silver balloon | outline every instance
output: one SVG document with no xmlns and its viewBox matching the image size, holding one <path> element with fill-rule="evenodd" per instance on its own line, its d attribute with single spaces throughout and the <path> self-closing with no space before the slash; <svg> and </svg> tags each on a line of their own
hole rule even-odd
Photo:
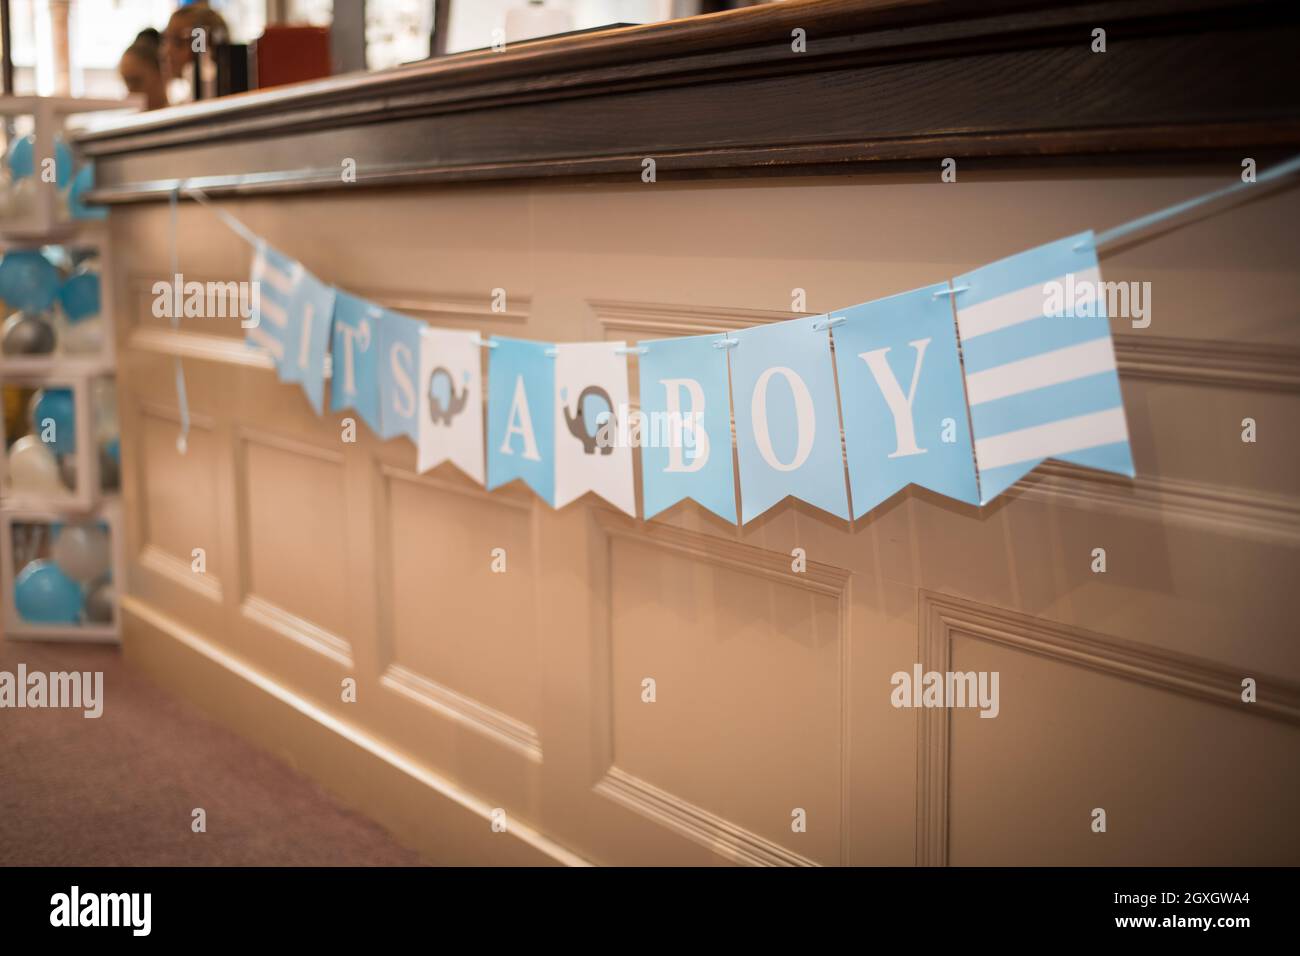
<svg viewBox="0 0 1300 956">
<path fill-rule="evenodd" d="M 87 593 L 83 607 L 84 618 L 87 623 L 106 624 L 111 623 L 113 619 L 113 611 L 116 600 L 114 586 L 110 580 L 102 580 L 90 587 Z"/>
<path fill-rule="evenodd" d="M 0 347 L 5 355 L 23 355 L 46 354 L 54 351 L 56 343 L 56 336 L 53 326 L 37 313 L 19 312 L 12 315 L 6 320 L 0 333 Z"/>
</svg>

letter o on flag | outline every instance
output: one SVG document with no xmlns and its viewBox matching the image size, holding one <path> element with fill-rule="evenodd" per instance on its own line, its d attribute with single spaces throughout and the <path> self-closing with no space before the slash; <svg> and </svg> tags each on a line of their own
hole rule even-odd
<svg viewBox="0 0 1300 956">
<path fill-rule="evenodd" d="M 755 440 L 759 453 L 767 464 L 775 470 L 783 472 L 794 471 L 803 465 L 811 454 L 815 437 L 815 418 L 812 397 L 802 378 L 791 369 L 784 367 L 773 367 L 765 370 L 756 382 L 751 401 L 751 414 Z M 784 377 L 789 384 L 794 398 L 797 427 L 797 446 L 793 460 L 783 464 L 777 457 L 773 448 L 768 426 L 767 407 L 767 391 L 771 379 L 778 374 Z"/>
</svg>

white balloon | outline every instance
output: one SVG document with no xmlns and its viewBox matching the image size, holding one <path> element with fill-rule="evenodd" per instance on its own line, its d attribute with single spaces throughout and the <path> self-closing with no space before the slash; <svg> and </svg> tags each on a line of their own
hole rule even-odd
<svg viewBox="0 0 1300 956">
<path fill-rule="evenodd" d="M 92 581 L 104 574 L 110 569 L 111 559 L 108 534 L 104 529 L 92 524 L 82 525 L 64 525 L 51 547 L 51 555 L 60 569 L 69 577 L 84 584 Z"/>
<path fill-rule="evenodd" d="M 11 486 L 16 491 L 52 495 L 65 495 L 69 492 L 61 479 L 58 461 L 50 449 L 35 435 L 25 435 L 16 440 L 8 452 L 8 473 Z"/>
<path fill-rule="evenodd" d="M 105 330 L 103 318 L 99 315 L 74 322 L 67 322 L 60 337 L 65 351 L 70 354 L 93 354 L 103 351 Z"/>
</svg>

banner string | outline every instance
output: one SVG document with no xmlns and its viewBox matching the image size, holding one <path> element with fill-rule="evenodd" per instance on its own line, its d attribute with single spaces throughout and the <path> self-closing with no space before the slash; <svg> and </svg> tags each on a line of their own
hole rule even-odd
<svg viewBox="0 0 1300 956">
<path fill-rule="evenodd" d="M 1172 205 L 1095 234 L 1091 243 L 1099 254 L 1105 246 L 1110 246 L 1162 223 L 1173 222 L 1205 206 L 1233 197 L 1244 199 L 1247 190 L 1283 180 L 1300 172 L 1300 156 L 1295 156 L 1257 175 L 1253 181 L 1243 181 Z M 173 276 L 178 275 L 177 230 L 177 202 L 181 192 L 215 214 L 225 226 L 251 246 L 258 249 L 264 240 L 233 215 L 212 201 L 201 188 L 186 185 L 186 180 L 180 180 L 173 188 L 171 195 L 171 251 Z M 184 453 L 189 425 L 189 413 L 181 361 L 176 357 L 176 384 L 183 431 L 177 442 L 179 450 Z M 720 349 L 734 348 L 740 341 L 724 333 L 713 345 Z M 953 295 L 963 289 L 951 288 L 935 294 Z M 480 339 L 478 344 L 494 348 L 495 342 Z M 178 327 L 179 315 L 172 315 L 173 329 Z M 1085 242 L 1073 247 L 1077 250 L 1087 247 Z M 627 354 L 640 351 L 629 347 Z M 834 318 L 825 327 L 835 324 Z"/>
<path fill-rule="evenodd" d="M 187 452 L 190 418 L 184 373 L 181 359 L 178 354 L 174 359 L 174 370 L 181 430 L 176 442 L 177 451 L 183 456 Z M 172 189 L 170 197 L 170 249 L 172 282 L 176 282 L 179 275 L 178 234 L 178 201 L 179 187 Z M 171 321 L 173 330 L 179 330 L 180 314 L 173 301 Z"/>
<path fill-rule="evenodd" d="M 1226 187 L 1173 205 L 1096 234 L 1094 238 L 1094 247 L 1100 251 L 1103 246 L 1110 245 L 1158 224 L 1182 217 L 1201 207 L 1240 193 L 1253 187 L 1281 180 L 1300 171 L 1300 156 L 1296 156 L 1257 175 L 1253 182 L 1241 181 Z"/>
</svg>

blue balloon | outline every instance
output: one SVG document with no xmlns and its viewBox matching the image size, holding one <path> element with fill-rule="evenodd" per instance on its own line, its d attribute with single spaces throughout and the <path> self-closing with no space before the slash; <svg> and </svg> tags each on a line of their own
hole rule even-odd
<svg viewBox="0 0 1300 956">
<path fill-rule="evenodd" d="M 116 463 L 120 465 L 120 440 L 117 436 L 108 440 L 104 446 L 106 452 Z"/>
<path fill-rule="evenodd" d="M 43 312 L 50 308 L 58 296 L 61 278 L 57 269 L 43 254 L 34 250 L 18 250 L 6 253 L 0 261 L 0 297 L 11 306 L 26 311 Z"/>
<path fill-rule="evenodd" d="M 84 599 L 81 587 L 74 581 L 66 576 L 52 561 L 37 560 L 30 563 L 20 572 L 15 581 L 15 606 L 20 616 L 28 622 L 44 624 L 74 624 L 79 621 Z"/>
<path fill-rule="evenodd" d="M 100 277 L 96 272 L 82 271 L 72 274 L 58 289 L 58 299 L 69 322 L 73 323 L 99 315 L 101 308 L 101 292 Z"/>
<path fill-rule="evenodd" d="M 33 424 L 38 433 L 44 433 L 46 419 L 52 420 L 54 424 L 54 441 L 46 443 L 56 455 L 73 454 L 76 450 L 75 414 L 73 392 L 67 388 L 47 388 L 42 391 L 34 409 Z"/>
<path fill-rule="evenodd" d="M 7 161 L 12 178 L 18 180 L 34 174 L 34 165 L 35 134 L 31 134 L 14 140 L 9 150 Z M 66 185 L 70 177 L 73 160 L 71 151 L 61 137 L 56 136 L 54 141 L 55 145 L 55 161 L 56 185 L 60 190 Z"/>
<path fill-rule="evenodd" d="M 85 205 L 84 196 L 94 187 L 94 175 L 93 164 L 88 163 L 79 170 L 74 176 L 67 195 L 68 207 L 72 218 L 79 220 L 99 220 L 106 219 L 108 214 L 107 207 L 100 205 Z"/>
</svg>

